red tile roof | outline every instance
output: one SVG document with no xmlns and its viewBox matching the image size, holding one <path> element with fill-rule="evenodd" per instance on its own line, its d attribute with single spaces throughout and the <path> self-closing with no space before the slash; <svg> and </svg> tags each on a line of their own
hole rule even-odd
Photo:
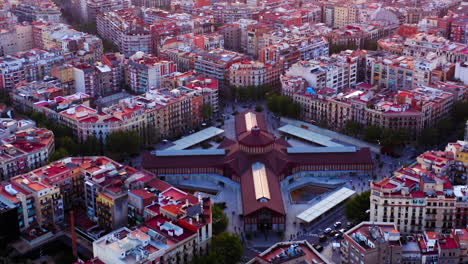
<svg viewBox="0 0 468 264">
<path fill-rule="evenodd" d="M 442 238 L 444 239 L 439 239 L 439 245 L 441 249 L 454 249 L 459 248 L 459 246 L 457 242 L 454 238 Z"/>
<path fill-rule="evenodd" d="M 278 180 L 276 175 L 274 175 L 272 171 L 267 168 L 266 171 L 269 191 L 271 195 L 271 199 L 267 201 L 261 202 L 256 199 L 252 170 L 247 171 L 246 173 L 241 176 L 242 199 L 243 205 L 243 212 L 245 216 L 256 212 L 261 209 L 266 208 L 279 214 L 285 215 L 285 211 L 280 188 Z"/>
</svg>

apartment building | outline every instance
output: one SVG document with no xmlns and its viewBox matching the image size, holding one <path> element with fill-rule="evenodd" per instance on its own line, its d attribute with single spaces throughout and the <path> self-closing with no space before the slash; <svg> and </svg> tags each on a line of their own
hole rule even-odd
<svg viewBox="0 0 468 264">
<path fill-rule="evenodd" d="M 215 24 L 221 24 L 232 23 L 241 19 L 258 19 L 260 11 L 258 8 L 250 6 L 246 4 L 238 2 L 217 2 L 219 3 L 214 3 L 210 6 L 214 19 Z"/>
<path fill-rule="evenodd" d="M 10 55 L 0 58 L 0 89 L 12 90 L 16 85 L 22 81 L 35 81 L 40 80 L 47 76 L 51 76 L 52 68 L 57 65 L 62 64 L 69 58 L 72 57 L 70 55 L 57 50 L 52 50 L 48 51 L 39 49 L 31 49 L 31 50 L 19 52 L 12 56 Z"/>
<path fill-rule="evenodd" d="M 465 51 L 468 46 L 465 44 L 454 42 L 442 37 L 425 33 L 419 33 L 407 38 L 400 36 L 393 36 L 379 40 L 378 44 L 381 49 L 397 54 L 416 57 L 423 57 L 432 52 L 444 58 L 448 62 L 455 63 L 461 61 L 468 61 L 468 56 Z"/>
<path fill-rule="evenodd" d="M 0 201 L 10 207 L 17 209 L 17 218 L 18 224 L 20 231 L 24 231 L 32 225 L 36 223 L 36 210 L 35 205 L 34 198 L 31 191 L 16 185 L 15 182 L 0 182 Z"/>
<path fill-rule="evenodd" d="M 300 61 L 294 64 L 286 71 L 286 75 L 303 77 L 308 83 L 312 87 L 316 89 L 330 88 L 338 91 L 355 86 L 357 75 L 357 58 L 353 56 L 350 50 L 348 54 L 334 54 L 329 57 L 321 57 L 315 60 L 304 61 Z"/>
<path fill-rule="evenodd" d="M 230 51 L 222 49 L 215 49 L 210 51 L 197 51 L 196 53 L 197 57 L 195 59 L 195 70 L 198 72 L 210 77 L 216 78 L 220 82 L 220 86 L 224 86 L 227 84 L 228 80 L 229 67 L 233 64 L 241 61 L 246 58 L 245 55 Z"/>
<path fill-rule="evenodd" d="M 305 240 L 302 241 L 279 242 L 257 255 L 257 256 L 248 262 L 246 264 L 265 264 L 288 263 L 315 263 L 319 264 L 332 263 L 325 258 L 310 244 Z"/>
<path fill-rule="evenodd" d="M 106 96 L 118 92 L 120 89 L 120 83 L 117 83 L 118 80 L 113 79 L 121 77 L 111 69 L 108 65 L 101 62 L 97 62 L 93 65 L 91 65 L 86 63 L 78 64 L 73 67 L 73 76 L 75 87 L 76 92 L 90 95 L 92 97 Z"/>
<path fill-rule="evenodd" d="M 454 19 L 451 23 L 450 35 L 450 39 L 454 41 L 455 42 L 463 43 L 464 44 L 468 44 L 468 18 L 466 17 L 459 17 Z"/>
<path fill-rule="evenodd" d="M 258 24 L 258 20 L 248 19 L 240 19 L 232 23 L 224 24 L 220 29 L 224 39 L 224 49 L 231 50 L 237 52 L 247 52 L 247 35 L 248 37 L 247 27 Z"/>
<path fill-rule="evenodd" d="M 219 89 L 218 80 L 213 78 L 208 77 L 201 75 L 193 79 L 184 85 L 185 87 L 198 93 L 202 95 L 203 99 L 203 104 L 209 104 L 215 114 L 219 112 Z"/>
<path fill-rule="evenodd" d="M 88 94 L 93 97 L 97 95 L 97 73 L 92 65 L 88 64 L 82 64 L 76 65 L 73 69 L 75 84 L 75 88 L 77 92 Z"/>
<path fill-rule="evenodd" d="M 171 4 L 170 1 L 164 0 L 133 0 L 132 3 L 133 5 L 141 7 L 153 8 L 157 8 L 170 7 Z"/>
<path fill-rule="evenodd" d="M 152 36 L 150 28 L 137 14 L 139 9 L 129 8 L 131 9 L 124 9 L 98 14 L 97 19 L 97 30 L 99 35 L 115 44 L 121 53 L 128 57 L 139 51 L 146 53 L 150 53 L 152 50 Z"/>
<path fill-rule="evenodd" d="M 398 23 L 392 23 L 385 21 L 379 20 L 377 21 L 366 21 L 359 23 L 346 24 L 345 26 L 338 28 L 334 29 L 325 35 L 325 37 L 330 44 L 331 45 L 336 45 L 353 46 L 357 49 L 366 49 L 369 44 L 380 39 L 388 36 L 395 33 L 399 25 Z"/>
<path fill-rule="evenodd" d="M 426 264 L 435 263 L 464 263 L 467 257 L 465 244 L 467 240 L 467 229 L 451 229 L 444 233 L 426 231 L 419 233 L 401 235 L 395 223 L 385 222 L 373 222 L 362 222 L 345 233 L 341 242 L 341 259 L 342 263 L 403 263 L 407 264 L 416 263 Z"/>
<path fill-rule="evenodd" d="M 343 234 L 343 238 L 340 249 L 342 263 L 350 264 L 369 263 L 401 263 L 402 244 L 400 241 L 400 233 L 397 227 L 394 223 L 378 222 L 361 222 L 361 223 L 347 231 Z"/>
<path fill-rule="evenodd" d="M 16 126 L 16 131 L 10 131 L 10 136 L 3 138 L 0 148 L 2 153 L 0 160 L 0 177 L 2 180 L 6 180 L 16 175 L 27 172 L 32 169 L 37 168 L 46 164 L 49 158 L 49 156 L 54 150 L 54 137 L 52 132 L 46 129 L 31 127 L 27 122 L 23 121 L 5 120 L 5 118 L 2 122 L 3 133 L 7 134 L 7 127 Z M 16 125 L 11 124 L 16 122 Z"/>
<path fill-rule="evenodd" d="M 200 76 L 183 86 L 179 86 L 175 88 L 159 89 L 153 89 L 139 96 L 133 96 L 122 100 L 109 106 L 103 107 L 98 110 L 89 107 L 89 95 L 81 93 L 68 96 L 52 96 L 53 89 L 48 88 L 41 91 L 49 95 L 46 100 L 36 101 L 42 97 L 35 96 L 36 91 L 20 90 L 13 94 L 14 105 L 22 105 L 34 111 L 44 113 L 46 117 L 72 129 L 77 140 L 84 141 L 88 136 L 92 135 L 105 141 L 108 135 L 116 131 L 135 131 L 152 135 L 157 138 L 175 136 L 186 132 L 202 124 L 201 108 L 204 103 L 210 103 L 216 112 L 218 108 L 218 88 L 216 79 Z"/>
<path fill-rule="evenodd" d="M 14 54 L 18 52 L 28 50 L 33 48 L 34 46 L 32 34 L 32 26 L 27 23 L 22 23 L 20 24 L 15 24 L 11 25 L 8 29 L 2 30 L 0 33 L 0 57 Z"/>
<path fill-rule="evenodd" d="M 115 92 L 120 90 L 125 80 L 124 62 L 124 58 L 123 54 L 119 53 L 107 53 L 102 56 L 102 60 L 101 61 L 103 65 L 107 65 L 110 69 L 112 77 L 111 78 L 112 82 L 111 86 L 109 90 Z"/>
<path fill-rule="evenodd" d="M 286 75 L 281 77 L 282 87 L 282 93 L 289 96 L 302 105 L 302 119 L 309 122 L 325 122 L 338 131 L 343 130 L 347 121 L 352 120 L 360 123 L 364 126 L 377 126 L 383 129 L 407 131 L 412 137 L 416 137 L 426 128 L 435 126 L 437 122 L 448 116 L 453 106 L 455 99 L 452 93 L 436 87 L 423 86 L 409 90 L 401 90 L 397 92 L 376 92 L 371 85 L 360 84 L 358 89 L 346 89 L 339 92 L 331 88 L 315 89 L 306 78 L 299 74 L 298 76 Z"/>
<path fill-rule="evenodd" d="M 286 70 L 293 64 L 301 60 L 310 60 L 329 55 L 329 48 L 328 41 L 323 37 L 318 35 L 317 31 L 326 33 L 328 28 L 323 28 L 319 26 L 309 26 L 307 24 L 299 27 L 289 27 L 290 30 L 286 32 L 279 30 L 264 34 L 259 42 L 258 48 L 260 49 L 258 52 L 260 61 L 271 64 L 276 63 L 283 64 L 284 69 Z"/>
<path fill-rule="evenodd" d="M 74 69 L 73 65 L 65 63 L 66 64 L 57 64 L 59 65 L 53 67 L 52 69 L 51 76 L 56 79 L 60 81 L 60 86 L 59 84 L 55 85 L 63 89 L 63 95 L 70 95 L 74 93 L 75 93 L 76 89 L 75 88 Z"/>
<path fill-rule="evenodd" d="M 89 23 L 95 22 L 97 18 L 98 14 L 116 10 L 125 9 L 130 7 L 131 1 L 127 0 L 77 0 L 79 1 L 78 5 L 84 8 L 80 8 L 81 18 L 84 22 Z"/>
<path fill-rule="evenodd" d="M 8 181 L 14 186 L 14 189 L 19 188 L 23 189 L 32 194 L 35 206 L 35 221 L 41 226 L 52 226 L 56 224 L 64 222 L 64 210 L 62 196 L 58 187 L 48 183 L 40 178 L 35 177 L 30 175 L 24 174 L 25 175 L 15 176 Z"/>
<path fill-rule="evenodd" d="M 140 52 L 138 52 L 131 57 L 125 64 L 126 80 L 132 91 L 139 93 L 146 92 L 152 89 L 157 89 L 161 88 L 162 77 L 178 71 L 175 63 L 169 60 L 165 60 L 152 55 L 147 54 Z"/>
<path fill-rule="evenodd" d="M 333 16 L 334 20 L 334 26 L 337 27 L 342 27 L 346 26 L 350 24 L 357 23 L 359 20 L 359 9 L 357 6 L 350 4 L 347 4 L 343 5 L 335 5 L 333 10 L 334 12 Z"/>
<path fill-rule="evenodd" d="M 22 2 L 14 7 L 12 11 L 17 16 L 19 21 L 22 22 L 24 21 L 31 22 L 39 20 L 58 22 L 60 22 L 61 17 L 61 13 L 60 8 L 56 6 L 56 5 L 53 1 L 45 0 L 28 0 Z"/>
<path fill-rule="evenodd" d="M 133 231 L 125 227 L 117 230 L 93 242 L 93 248 L 94 256 L 103 262 L 122 263 L 135 263 L 135 261 L 144 261 L 148 262 L 161 261 L 165 263 L 191 263 L 194 256 L 206 251 L 207 243 L 211 238 L 212 234 L 211 227 L 211 201 L 207 199 L 201 199 L 185 193 L 159 180 L 154 180 L 148 183 L 148 191 L 142 189 L 129 192 L 129 201 L 137 202 L 142 196 L 155 197 L 154 203 L 140 209 L 148 212 L 148 218 Z M 117 245 L 126 245 L 121 248 Z"/>
<path fill-rule="evenodd" d="M 195 34 L 191 33 L 191 34 L 180 35 L 176 37 L 177 41 L 184 43 L 184 44 L 192 47 L 196 47 L 202 50 L 208 51 L 216 49 L 223 49 L 224 47 L 224 40 L 221 34 L 216 33 L 202 34 Z"/>
<path fill-rule="evenodd" d="M 384 179 L 378 182 L 371 182 L 371 196 L 370 221 L 387 222 L 394 222 L 403 233 L 428 231 L 441 232 L 448 229 L 455 228 L 463 228 L 466 224 L 466 219 L 461 212 L 466 212 L 466 186 L 453 186 L 447 177 L 439 176 L 431 171 L 425 169 L 420 163 L 416 165 L 408 168 L 402 168 L 396 171 L 393 177 Z M 436 162 L 443 162 L 442 158 L 432 154 L 432 158 Z M 425 155 L 421 158 L 430 161 L 431 156 Z"/>
<path fill-rule="evenodd" d="M 371 74 L 370 83 L 373 84 L 377 83 L 381 88 L 388 88 L 393 90 L 398 89 L 411 88 L 413 83 L 414 61 L 414 57 L 405 57 L 396 55 L 388 57 L 386 56 L 380 60 L 374 60 L 374 58 L 366 58 L 367 62 L 370 63 Z"/>
<path fill-rule="evenodd" d="M 254 86 L 267 85 L 274 86 L 278 85 L 280 76 L 282 71 L 282 67 L 277 64 L 273 65 L 267 64 L 257 61 L 246 60 L 241 62 L 235 63 L 230 66 L 228 75 L 229 85 L 237 87 L 243 87 Z"/>
<path fill-rule="evenodd" d="M 450 152 L 456 162 L 460 162 L 463 166 L 468 167 L 468 138 L 464 138 L 466 139 L 464 141 L 460 140 L 456 142 L 452 143 L 448 143 L 446 147 L 445 152 Z"/>
<path fill-rule="evenodd" d="M 25 174 L 14 177 L 0 184 L 0 202 L 11 208 L 17 208 L 15 216 L 18 220 L 20 230 L 24 231 L 31 227 L 37 226 L 47 228 L 64 221 L 64 209 L 80 206 L 85 208 L 85 214 L 80 214 L 76 217 L 87 223 L 92 223 L 92 228 L 77 224 L 81 231 L 98 241 L 104 231 L 115 230 L 127 225 L 127 219 L 132 219 L 132 210 L 126 211 L 133 206 L 143 192 L 151 192 L 154 202 L 145 206 L 141 212 L 144 217 L 144 223 L 147 228 L 151 228 L 167 238 L 174 236 L 172 240 L 160 249 L 164 258 L 172 259 L 172 263 L 180 263 L 180 259 L 171 258 L 182 253 L 199 254 L 206 252 L 207 244 L 211 237 L 211 201 L 207 198 L 196 197 L 173 187 L 166 183 L 156 179 L 153 174 L 135 169 L 118 163 L 106 157 L 98 156 L 94 157 L 70 157 L 54 162 Z M 190 243 L 179 234 L 178 228 L 167 229 L 173 225 L 185 229 L 190 236 Z M 163 227 L 159 228 L 161 219 L 169 222 Z M 98 256 L 105 259 L 106 254 Z M 100 254 L 95 250 L 95 255 Z M 119 258 L 120 254 L 114 257 Z"/>
<path fill-rule="evenodd" d="M 32 23 L 32 36 L 35 48 L 48 50 L 54 48 L 67 52 L 73 53 L 77 57 L 81 58 L 84 62 L 93 63 L 101 59 L 103 52 L 102 40 L 96 36 L 78 31 L 77 31 L 70 26 L 66 24 L 50 22 L 51 21 L 37 21 Z"/>
<path fill-rule="evenodd" d="M 108 231 L 117 229 L 127 225 L 128 190 L 133 188 L 126 184 L 117 184 L 114 177 L 118 177 L 122 180 L 128 177 L 134 179 L 136 174 L 141 178 L 146 176 L 151 177 L 151 175 L 120 164 L 106 157 L 95 157 L 91 163 L 89 168 L 85 168 L 81 173 L 85 175 L 84 182 L 84 199 L 88 218 L 96 222 L 99 226 Z"/>
<path fill-rule="evenodd" d="M 51 82 L 45 81 L 23 82 L 16 86 L 10 95 L 11 97 L 13 106 L 17 109 L 24 112 L 38 111 L 35 107 L 34 103 L 42 101 L 51 101 L 56 98 L 61 99 L 53 103 L 55 108 L 59 109 L 65 106 L 69 103 L 68 99 L 80 101 L 89 101 L 89 96 L 82 96 L 79 98 L 74 99 L 73 96 L 65 96 L 65 89 L 60 87 L 60 83 L 54 77 Z M 60 107 L 59 103 L 63 103 Z"/>
<path fill-rule="evenodd" d="M 463 84 L 468 85 L 468 64 L 465 60 L 464 62 L 459 62 L 456 64 L 455 73 L 455 78 L 461 81 Z"/>
</svg>

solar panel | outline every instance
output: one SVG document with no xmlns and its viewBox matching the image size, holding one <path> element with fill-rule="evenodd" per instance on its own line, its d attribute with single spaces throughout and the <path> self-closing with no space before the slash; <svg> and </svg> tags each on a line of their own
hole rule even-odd
<svg viewBox="0 0 468 264">
<path fill-rule="evenodd" d="M 255 113 L 249 112 L 247 113 L 246 113 L 244 117 L 245 119 L 246 125 L 246 129 L 247 131 L 251 131 L 253 127 L 257 127 L 258 125 Z"/>
<path fill-rule="evenodd" d="M 269 200 L 271 199 L 270 194 L 268 183 L 265 166 L 263 163 L 257 162 L 253 164 L 252 165 L 252 175 L 253 173 L 254 186 L 256 198 L 258 200 L 265 198 Z"/>
<path fill-rule="evenodd" d="M 195 217 L 197 215 L 202 213 L 201 206 L 199 205 L 193 205 L 195 206 L 191 206 L 187 208 L 187 215 L 191 217 Z"/>
</svg>

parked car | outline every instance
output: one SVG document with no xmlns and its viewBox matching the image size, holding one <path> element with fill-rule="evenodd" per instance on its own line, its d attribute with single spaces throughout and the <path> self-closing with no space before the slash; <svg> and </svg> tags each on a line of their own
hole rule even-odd
<svg viewBox="0 0 468 264">
<path fill-rule="evenodd" d="M 340 227 L 342 224 L 342 223 L 338 221 L 338 222 L 335 223 L 334 226 L 336 228 Z"/>
<path fill-rule="evenodd" d="M 347 229 L 343 228 L 338 231 L 342 234 L 343 234 L 347 231 L 345 230 Z"/>
<path fill-rule="evenodd" d="M 314 249 L 315 249 L 319 252 L 323 251 L 323 246 L 322 246 L 318 244 L 314 244 L 312 245 Z"/>
<path fill-rule="evenodd" d="M 328 234 L 332 237 L 334 237 L 338 232 L 335 230 L 333 230 Z"/>
<path fill-rule="evenodd" d="M 327 228 L 324 230 L 324 234 L 328 234 L 333 231 L 332 230 L 331 228 Z"/>
<path fill-rule="evenodd" d="M 327 236 L 325 235 L 321 235 L 320 237 L 319 235 L 319 240 L 320 242 L 324 242 L 327 241 Z"/>
<path fill-rule="evenodd" d="M 342 233 L 338 232 L 334 235 L 335 240 L 336 239 L 338 239 L 342 237 Z"/>
</svg>

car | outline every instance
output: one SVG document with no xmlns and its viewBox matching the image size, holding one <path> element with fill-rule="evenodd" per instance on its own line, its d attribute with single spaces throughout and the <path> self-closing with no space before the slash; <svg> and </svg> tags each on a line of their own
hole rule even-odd
<svg viewBox="0 0 468 264">
<path fill-rule="evenodd" d="M 338 231 L 342 234 L 343 234 L 347 231 L 345 230 L 347 229 L 343 228 Z"/>
<path fill-rule="evenodd" d="M 334 235 L 335 240 L 336 239 L 338 239 L 342 237 L 342 233 L 338 232 Z"/>
<path fill-rule="evenodd" d="M 335 230 L 332 231 L 328 234 L 332 237 L 334 237 L 338 232 Z"/>
<path fill-rule="evenodd" d="M 338 221 L 338 222 L 335 223 L 334 226 L 336 228 L 340 227 L 342 224 L 342 223 Z"/>
<path fill-rule="evenodd" d="M 319 241 L 321 242 L 325 242 L 327 240 L 327 236 L 326 235 L 323 235 L 319 236 Z"/>
<path fill-rule="evenodd" d="M 352 223 L 351 222 L 347 222 L 346 227 L 348 229 L 350 229 L 352 227 Z"/>
<path fill-rule="evenodd" d="M 332 230 L 331 228 L 327 228 L 324 230 L 324 234 L 327 234 L 333 231 Z"/>
<path fill-rule="evenodd" d="M 314 244 L 311 246 L 319 252 L 323 251 L 323 246 L 322 246 L 318 244 Z"/>
</svg>

